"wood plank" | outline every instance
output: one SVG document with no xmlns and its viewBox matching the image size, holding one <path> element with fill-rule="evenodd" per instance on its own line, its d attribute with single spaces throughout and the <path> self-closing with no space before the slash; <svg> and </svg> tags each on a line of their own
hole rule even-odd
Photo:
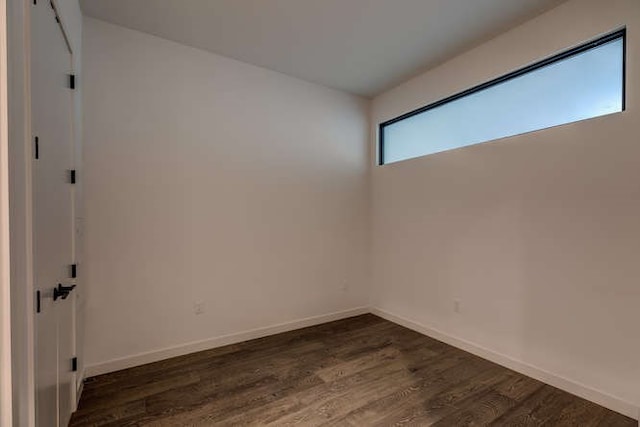
<svg viewBox="0 0 640 427">
<path fill-rule="evenodd" d="M 414 425 L 431 425 L 458 410 L 456 404 L 467 399 L 477 399 L 490 391 L 491 387 L 505 380 L 512 374 L 508 370 L 489 369 L 472 376 L 466 376 L 460 381 L 452 381 L 450 386 L 439 390 L 434 394 L 424 393 L 405 403 L 399 412 L 395 412 L 384 417 L 378 424 L 385 425 L 391 425 L 396 423 Z M 468 364 L 462 364 L 459 369 L 465 369 Z"/>
<path fill-rule="evenodd" d="M 458 405 L 463 407 L 455 411 L 434 424 L 434 426 L 440 427 L 455 426 L 480 426 L 488 424 L 501 416 L 517 405 L 516 401 L 505 396 L 494 390 L 493 389 L 475 399 L 467 405 Z"/>
<path fill-rule="evenodd" d="M 568 405 L 577 398 L 567 393 L 561 391 L 551 386 L 545 385 L 525 400 L 516 408 L 496 420 L 492 425 L 499 426 L 509 425 L 528 426 L 534 426 L 546 424 L 554 415 L 559 413 Z"/>
</svg>

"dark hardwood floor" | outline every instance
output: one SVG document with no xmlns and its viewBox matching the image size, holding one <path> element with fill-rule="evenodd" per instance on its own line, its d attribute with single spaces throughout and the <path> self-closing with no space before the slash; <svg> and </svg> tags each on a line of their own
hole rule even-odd
<svg viewBox="0 0 640 427">
<path fill-rule="evenodd" d="M 72 418 L 71 426 L 213 426 L 254 425 L 349 426 L 426 425 L 449 426 L 478 425 L 513 426 L 541 425 L 558 426 L 638 426 L 637 422 L 614 412 L 372 315 L 357 317 L 163 361 L 87 379 L 79 408 Z"/>
</svg>

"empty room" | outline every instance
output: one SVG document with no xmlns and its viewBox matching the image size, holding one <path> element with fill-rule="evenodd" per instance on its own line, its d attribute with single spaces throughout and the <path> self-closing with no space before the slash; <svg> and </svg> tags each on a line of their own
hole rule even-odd
<svg viewBox="0 0 640 427">
<path fill-rule="evenodd" d="M 640 0 L 0 0 L 0 427 L 173 426 L 638 426 L 640 399 Z"/>
</svg>

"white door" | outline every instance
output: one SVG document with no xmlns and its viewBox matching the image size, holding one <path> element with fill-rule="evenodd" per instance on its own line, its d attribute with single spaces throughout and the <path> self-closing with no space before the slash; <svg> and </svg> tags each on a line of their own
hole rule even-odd
<svg viewBox="0 0 640 427">
<path fill-rule="evenodd" d="M 33 180 L 33 205 L 34 281 L 37 294 L 36 333 L 36 420 L 39 427 L 68 425 L 73 405 L 72 400 L 75 375 L 72 371 L 72 359 L 74 355 L 73 323 L 74 295 L 68 287 L 73 286 L 72 267 L 74 258 L 73 247 L 73 184 L 71 178 L 73 166 L 73 152 L 72 91 L 70 87 L 71 54 L 53 8 L 48 0 L 38 0 L 31 3 L 31 49 L 32 130 L 34 141 Z"/>
</svg>

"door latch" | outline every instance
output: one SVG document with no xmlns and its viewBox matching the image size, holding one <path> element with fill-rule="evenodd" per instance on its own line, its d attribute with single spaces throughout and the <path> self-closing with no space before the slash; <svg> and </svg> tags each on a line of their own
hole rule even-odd
<svg viewBox="0 0 640 427">
<path fill-rule="evenodd" d="M 58 284 L 56 288 L 54 288 L 53 295 L 53 300 L 55 301 L 59 298 L 64 299 L 62 300 L 66 299 L 76 286 L 76 285 L 69 286 L 65 286 L 61 284 Z"/>
</svg>

